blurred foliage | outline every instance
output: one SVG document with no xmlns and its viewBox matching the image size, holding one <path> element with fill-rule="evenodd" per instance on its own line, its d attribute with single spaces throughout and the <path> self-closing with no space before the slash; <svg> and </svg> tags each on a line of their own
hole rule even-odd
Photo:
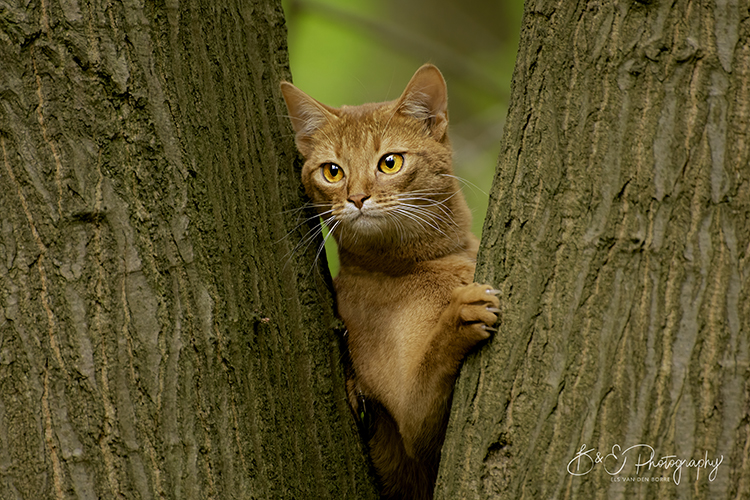
<svg viewBox="0 0 750 500">
<path fill-rule="evenodd" d="M 413 73 L 423 63 L 430 62 L 438 66 L 445 76 L 449 90 L 450 135 L 454 150 L 454 172 L 464 180 L 463 190 L 474 216 L 473 231 L 479 236 L 487 206 L 487 199 L 495 168 L 505 116 L 523 6 L 523 0 L 489 1 L 485 0 L 374 0 L 283 0 L 288 29 L 291 70 L 295 85 L 323 103 L 334 106 L 391 100 L 399 96 Z M 330 237 L 327 248 L 333 274 L 337 273 L 336 253 Z"/>
</svg>

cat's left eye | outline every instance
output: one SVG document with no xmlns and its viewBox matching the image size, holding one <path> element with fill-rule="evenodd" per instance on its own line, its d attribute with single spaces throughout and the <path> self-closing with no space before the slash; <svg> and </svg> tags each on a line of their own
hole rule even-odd
<svg viewBox="0 0 750 500">
<path fill-rule="evenodd" d="M 344 173 L 340 166 L 333 163 L 326 163 L 321 166 L 321 169 L 324 177 L 327 181 L 331 183 L 335 183 L 339 181 L 344 178 Z"/>
<path fill-rule="evenodd" d="M 390 153 L 382 157 L 379 162 L 378 167 L 381 172 L 388 174 L 394 174 L 401 170 L 403 166 L 404 162 L 404 157 L 400 154 L 394 153 Z"/>
</svg>

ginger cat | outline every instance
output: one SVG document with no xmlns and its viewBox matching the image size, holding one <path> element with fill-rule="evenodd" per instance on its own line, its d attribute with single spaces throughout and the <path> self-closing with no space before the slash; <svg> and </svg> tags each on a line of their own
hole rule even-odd
<svg viewBox="0 0 750 500">
<path fill-rule="evenodd" d="M 350 405 L 370 434 L 368 446 L 384 499 L 432 499 L 454 383 L 462 360 L 476 344 L 488 338 L 499 313 L 497 291 L 490 286 L 473 283 L 478 242 L 470 231 L 470 213 L 452 170 L 452 153 L 447 134 L 447 87 L 437 67 L 425 64 L 415 73 L 399 100 L 333 109 L 313 99 L 286 81 L 281 87 L 296 135 L 296 145 L 306 159 L 301 178 L 307 193 L 338 243 L 341 268 L 334 282 L 338 314 L 345 324 L 351 364 L 346 380 Z"/>
</svg>

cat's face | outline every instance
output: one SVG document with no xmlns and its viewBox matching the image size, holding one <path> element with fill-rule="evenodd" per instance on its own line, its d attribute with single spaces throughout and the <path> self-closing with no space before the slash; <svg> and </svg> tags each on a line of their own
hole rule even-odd
<svg viewBox="0 0 750 500">
<path fill-rule="evenodd" d="M 416 120 L 403 117 L 393 109 L 393 104 L 365 111 L 345 108 L 339 111 L 336 118 L 322 127 L 316 135 L 302 173 L 303 184 L 324 219 L 334 231 L 334 236 L 350 234 L 366 238 L 372 237 L 401 238 L 440 226 L 440 220 L 451 216 L 440 204 L 456 192 L 455 181 L 451 176 L 451 152 L 447 144 L 436 141 Z"/>
<path fill-rule="evenodd" d="M 457 227 L 454 199 L 458 193 L 458 185 L 451 169 L 451 151 L 446 134 L 447 120 L 445 81 L 434 66 L 425 66 L 417 72 L 400 99 L 391 102 L 334 109 L 319 103 L 289 84 L 282 87 L 297 135 L 297 146 L 306 158 L 302 174 L 302 182 L 320 215 L 332 231 L 339 244 L 348 247 L 385 247 L 417 239 L 431 241 L 437 238 L 460 239 Z"/>
</svg>

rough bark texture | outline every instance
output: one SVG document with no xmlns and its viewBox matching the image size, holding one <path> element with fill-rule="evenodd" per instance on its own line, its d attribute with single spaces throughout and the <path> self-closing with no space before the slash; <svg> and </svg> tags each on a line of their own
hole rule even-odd
<svg viewBox="0 0 750 500">
<path fill-rule="evenodd" d="M 371 498 L 373 490 L 345 398 L 329 288 L 314 263 L 316 248 L 291 252 L 311 225 L 298 223 L 311 214 L 288 210 L 302 205 L 298 158 L 277 84 L 289 76 L 283 15 L 277 1 L 94 2 L 44 0 L 0 5 L 0 480 L 0 499 L 211 498 Z"/>
<path fill-rule="evenodd" d="M 498 336 L 465 364 L 458 385 L 438 483 L 437 498 L 679 498 L 736 499 L 750 497 L 750 24 L 747 2 L 563 1 L 528 0 L 526 5 L 509 113 L 477 267 L 477 281 L 494 283 L 502 291 L 503 319 Z M 673 454 L 677 459 L 724 459 L 711 479 L 709 469 L 684 466 L 676 485 L 676 467 L 633 467 L 638 457 L 623 450 L 638 443 L 654 447 L 657 459 Z M 592 463 L 583 455 L 571 463 L 584 444 L 592 460 L 615 453 L 602 463 Z M 643 479 L 667 478 L 657 484 Z"/>
</svg>

